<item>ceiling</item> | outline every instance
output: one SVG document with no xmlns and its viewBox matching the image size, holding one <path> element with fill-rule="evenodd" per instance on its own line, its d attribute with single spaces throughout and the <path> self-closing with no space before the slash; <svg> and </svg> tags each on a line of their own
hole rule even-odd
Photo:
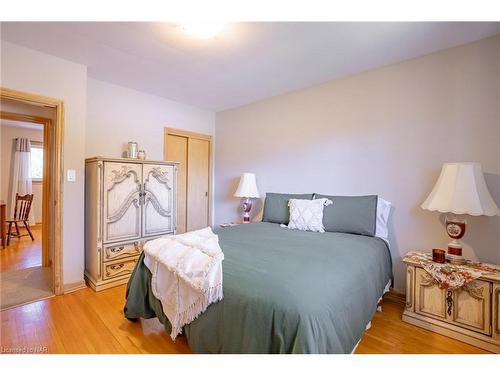
<svg viewBox="0 0 500 375">
<path fill-rule="evenodd" d="M 425 22 L 397 23 L 303 22 L 237 23 L 229 24 L 224 32 L 214 39 L 197 39 L 187 35 L 176 23 L 120 22 L 49 22 L 45 23 L 3 22 L 1 26 L 2 39 L 85 65 L 90 77 L 210 110 L 219 111 L 243 105 L 305 87 L 354 74 L 477 40 L 500 33 L 500 23 L 443 23 Z"/>
</svg>

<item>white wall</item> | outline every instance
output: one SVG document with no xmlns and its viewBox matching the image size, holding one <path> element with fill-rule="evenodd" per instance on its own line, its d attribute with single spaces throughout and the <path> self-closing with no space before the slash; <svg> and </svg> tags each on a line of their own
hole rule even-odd
<svg viewBox="0 0 500 375">
<path fill-rule="evenodd" d="M 500 36 L 492 38 L 295 92 L 217 114 L 216 122 L 215 173 L 215 223 L 237 219 L 239 200 L 232 197 L 241 172 L 256 172 L 260 192 L 315 192 L 347 195 L 378 194 L 394 204 L 391 226 L 392 232 L 392 252 L 396 289 L 403 292 L 405 283 L 402 256 L 408 251 L 417 249 L 430 251 L 432 247 L 445 247 L 449 240 L 444 231 L 443 215 L 422 210 L 420 205 L 429 193 L 438 176 L 442 163 L 449 161 L 477 161 L 482 163 L 490 191 L 500 206 Z M 500 217 L 468 217 L 469 226 L 465 238 L 464 256 L 500 264 Z"/>
<path fill-rule="evenodd" d="M 75 169 L 77 174 L 77 181 L 73 183 L 65 182 L 63 188 L 63 284 L 70 284 L 83 281 L 84 257 L 84 172 L 86 97 L 87 71 L 86 67 L 78 64 L 3 41 L 1 41 L 1 80 L 0 85 L 4 87 L 61 99 L 65 104 L 64 127 L 63 164 L 65 170 L 69 168 Z"/>
<path fill-rule="evenodd" d="M 32 141 L 36 141 L 43 142 L 43 128 L 41 125 L 39 129 L 30 129 L 17 126 L 6 126 L 2 124 L 0 127 L 0 147 L 2 179 L 0 185 L 0 200 L 7 202 L 7 213 L 11 211 L 10 202 L 10 193 L 12 186 L 11 176 L 13 170 L 12 161 L 15 149 L 15 138 L 26 138 Z M 42 182 L 33 182 L 32 186 L 33 200 L 31 211 L 34 213 L 35 223 L 42 223 Z M 2 110 L 4 109 L 2 105 Z"/>
<path fill-rule="evenodd" d="M 109 157 L 121 157 L 129 141 L 137 141 L 140 149 L 145 149 L 148 159 L 155 160 L 163 160 L 163 127 L 170 127 L 208 134 L 214 134 L 215 118 L 214 112 L 203 110 L 166 99 L 93 79 L 88 79 L 87 88 L 87 118 L 86 141 L 86 157 L 100 156 Z"/>
<path fill-rule="evenodd" d="M 64 148 L 63 153 L 65 170 L 71 168 L 77 170 L 77 183 L 64 183 L 63 252 L 64 284 L 71 284 L 83 281 L 84 258 L 84 158 L 94 156 L 120 157 L 127 142 L 131 140 L 137 141 L 141 148 L 146 150 L 148 159 L 163 159 L 163 128 L 167 126 L 192 131 L 209 134 L 214 134 L 215 113 L 122 87 L 87 78 L 87 67 L 10 43 L 1 41 L 1 86 L 22 91 L 49 96 L 63 100 L 65 104 Z"/>
<path fill-rule="evenodd" d="M 164 128 L 169 127 L 206 134 L 214 135 L 215 129 L 215 113 L 159 97 L 105 82 L 88 78 L 87 84 L 87 117 L 86 140 L 86 157 L 102 156 L 107 157 L 121 157 L 126 148 L 129 141 L 138 141 L 139 149 L 145 149 L 147 160 L 163 160 Z M 212 177 L 212 191 L 214 180 Z"/>
</svg>

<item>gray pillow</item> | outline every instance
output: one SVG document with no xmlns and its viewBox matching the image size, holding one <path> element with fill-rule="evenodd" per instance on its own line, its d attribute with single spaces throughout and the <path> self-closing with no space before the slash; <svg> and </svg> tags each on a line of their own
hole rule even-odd
<svg viewBox="0 0 500 375">
<path fill-rule="evenodd" d="M 306 199 L 313 200 L 313 194 L 292 194 L 270 193 L 266 193 L 266 197 L 265 199 L 263 217 L 262 221 L 267 222 L 283 224 L 289 224 L 289 212 L 288 201 L 291 199 Z"/>
<path fill-rule="evenodd" d="M 325 207 L 323 215 L 323 222 L 326 232 L 341 232 L 365 235 L 370 236 L 374 236 L 376 232 L 376 225 L 377 203 L 378 195 L 362 196 L 331 196 L 315 194 L 315 199 L 326 198 L 332 200 L 333 204 Z"/>
</svg>

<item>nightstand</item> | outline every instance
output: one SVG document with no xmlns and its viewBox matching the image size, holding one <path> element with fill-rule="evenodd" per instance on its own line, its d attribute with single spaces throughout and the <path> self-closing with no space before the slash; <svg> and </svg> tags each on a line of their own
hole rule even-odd
<svg viewBox="0 0 500 375">
<path fill-rule="evenodd" d="M 500 273 L 496 272 L 482 276 L 470 284 L 468 288 L 452 290 L 440 289 L 433 277 L 424 270 L 417 261 L 405 259 L 406 269 L 406 304 L 402 320 L 409 323 L 456 339 L 495 353 L 500 353 Z"/>
</svg>

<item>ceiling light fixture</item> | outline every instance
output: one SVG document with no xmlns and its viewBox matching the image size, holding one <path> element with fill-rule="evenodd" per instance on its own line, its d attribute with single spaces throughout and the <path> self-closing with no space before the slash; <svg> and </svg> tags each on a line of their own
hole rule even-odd
<svg viewBox="0 0 500 375">
<path fill-rule="evenodd" d="M 188 34 L 195 37 L 206 39 L 213 38 L 221 33 L 226 27 L 226 23 L 206 22 L 187 22 L 181 24 L 182 29 Z"/>
</svg>

